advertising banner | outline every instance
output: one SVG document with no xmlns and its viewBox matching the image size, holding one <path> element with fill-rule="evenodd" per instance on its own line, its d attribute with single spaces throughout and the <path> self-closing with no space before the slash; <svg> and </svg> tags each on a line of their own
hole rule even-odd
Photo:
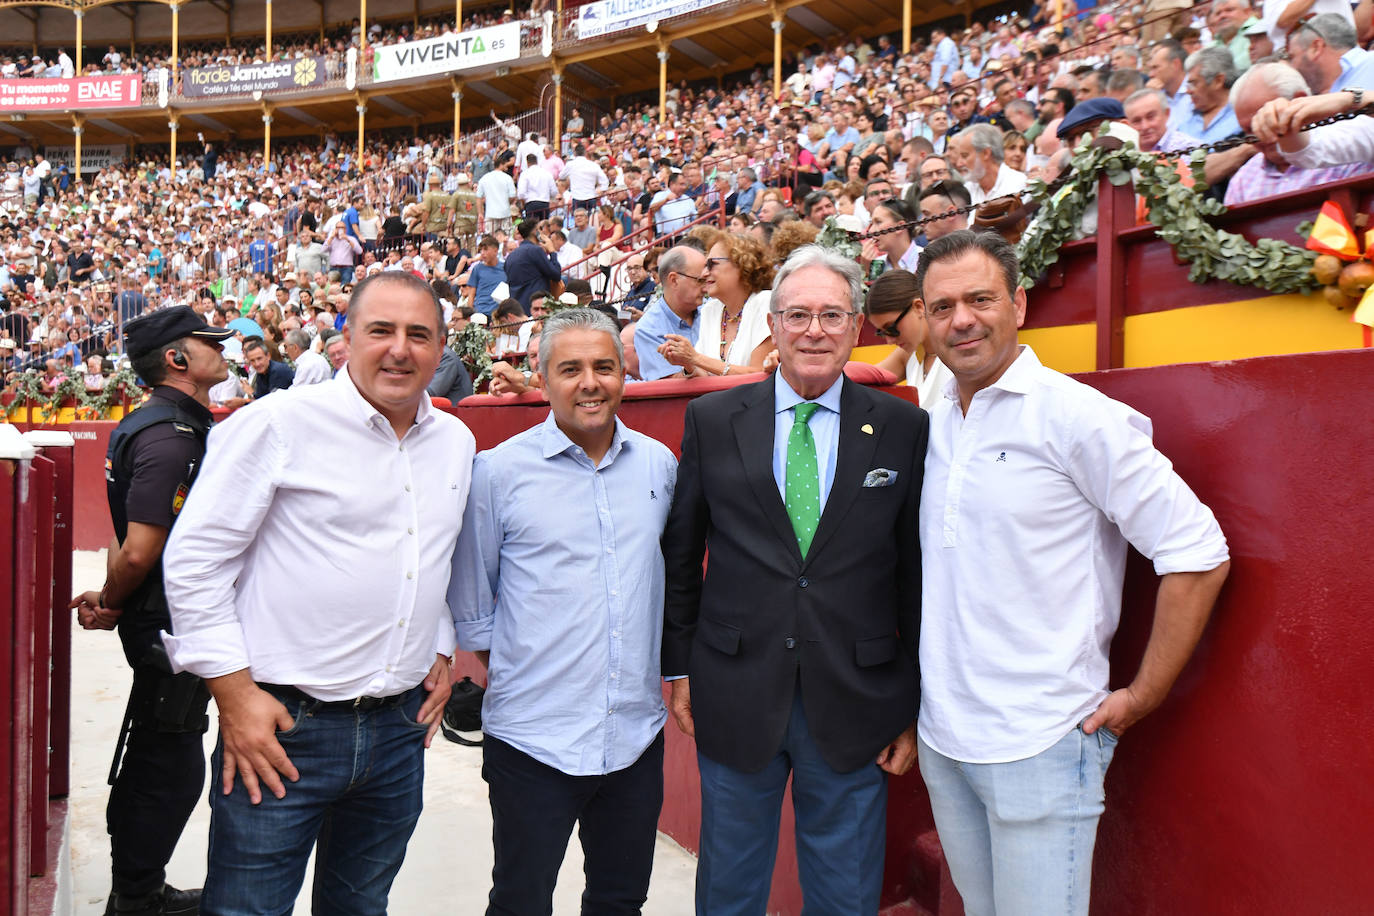
<svg viewBox="0 0 1374 916">
<path fill-rule="evenodd" d="M 322 84 L 325 79 L 325 59 L 321 57 L 305 57 L 297 59 L 240 65 L 220 65 L 190 68 L 182 72 L 182 96 L 187 97 L 207 97 L 287 90 L 301 90 Z"/>
<path fill-rule="evenodd" d="M 692 13 L 718 4 L 724 0 L 595 0 L 578 8 L 577 35 L 581 40 L 643 26 L 648 23 Z"/>
<path fill-rule="evenodd" d="M 384 82 L 454 72 L 517 59 L 520 53 L 520 24 L 513 22 L 485 28 L 470 30 L 457 34 L 374 48 L 374 82 Z"/>
<path fill-rule="evenodd" d="M 137 107 L 141 101 L 142 77 L 136 74 L 65 79 L 23 78 L 0 80 L 0 111 L 74 110 L 79 109 Z"/>
<path fill-rule="evenodd" d="M 81 165 L 83 173 L 88 176 L 96 172 L 122 164 L 127 154 L 127 146 L 122 144 L 109 145 L 91 144 L 82 144 Z M 73 166 L 75 155 L 74 145 L 44 147 L 47 157 L 54 167 L 64 165 Z"/>
</svg>

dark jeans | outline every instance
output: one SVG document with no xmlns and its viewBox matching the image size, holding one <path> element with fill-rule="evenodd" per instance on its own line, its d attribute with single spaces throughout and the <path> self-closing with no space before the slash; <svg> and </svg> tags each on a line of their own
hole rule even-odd
<svg viewBox="0 0 1374 916">
<path fill-rule="evenodd" d="M 489 785 L 495 858 L 488 916 L 546 916 L 552 912 L 552 894 L 573 826 L 577 823 L 584 856 L 586 887 L 582 897 L 583 915 L 639 914 L 647 896 L 656 839 L 657 822 L 663 799 L 663 761 L 664 739 L 661 731 L 637 761 L 626 769 L 600 776 L 570 776 L 489 735 L 484 738 L 482 775 Z"/>
<path fill-rule="evenodd" d="M 136 721 L 129 733 L 119 773 L 109 795 L 106 814 L 111 844 L 113 891 L 136 898 L 159 890 L 165 881 L 165 869 L 184 828 L 199 799 L 206 778 L 202 733 L 160 733 L 149 721 Z M 135 669 L 133 692 L 136 707 L 145 701 L 151 707 L 152 695 L 163 675 L 149 668 Z"/>
<path fill-rule="evenodd" d="M 296 783 L 285 781 L 286 797 L 277 800 L 264 785 L 260 805 L 251 804 L 240 779 L 229 796 L 223 795 L 217 778 L 212 789 L 208 871 L 200 912 L 205 916 L 285 916 L 292 912 L 312 847 L 316 848 L 313 913 L 332 916 L 386 916 L 388 894 L 422 807 L 424 737 L 428 728 L 414 720 L 426 693 L 420 686 L 400 695 L 396 702 L 366 711 L 335 708 L 263 685 L 286 705 L 296 724 L 276 736 L 301 776 Z M 220 773 L 223 750 L 222 737 L 212 757 L 213 772 Z"/>
</svg>

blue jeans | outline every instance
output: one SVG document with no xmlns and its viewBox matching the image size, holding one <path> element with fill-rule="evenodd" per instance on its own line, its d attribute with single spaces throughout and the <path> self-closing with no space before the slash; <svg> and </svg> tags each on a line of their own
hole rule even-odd
<svg viewBox="0 0 1374 916">
<path fill-rule="evenodd" d="M 1104 780 L 1118 741 L 1106 728 L 1087 736 L 1079 726 L 1050 748 L 1028 759 L 992 764 L 963 763 L 944 756 L 918 740 L 920 770 L 928 789 L 936 826 L 953 881 L 963 898 L 966 916 L 1039 916 L 1045 914 L 1088 916 L 1092 862 L 1098 821 L 1104 809 Z"/>
<path fill-rule="evenodd" d="M 355 265 L 331 265 L 329 269 L 332 271 L 338 271 L 339 275 L 339 282 L 342 284 L 352 283 L 354 281 Z"/>
<path fill-rule="evenodd" d="M 200 911 L 205 916 L 285 916 L 292 912 L 312 847 L 316 847 L 312 911 L 319 916 L 385 916 L 389 889 L 399 868 L 422 807 L 424 737 L 428 729 L 414 720 L 426 694 L 421 685 L 399 696 L 396 702 L 366 711 L 322 707 L 317 701 L 264 686 L 286 704 L 295 725 L 276 736 L 301 776 L 296 783 L 285 781 L 286 797 L 277 800 L 264 786 L 260 805 L 252 805 L 239 778 L 228 796 L 222 794 L 218 777 L 212 780 L 208 867 Z M 212 773 L 221 773 L 223 745 L 222 737 L 212 757 Z"/>
<path fill-rule="evenodd" d="M 874 762 L 850 773 L 837 773 L 826 764 L 809 732 L 798 687 L 781 749 L 762 771 L 749 774 L 720 764 L 698 752 L 702 797 L 701 843 L 696 883 L 696 913 L 700 916 L 764 916 L 775 862 L 783 793 L 791 774 L 799 876 L 806 913 L 870 916 L 878 911 L 884 865 L 887 786 L 886 774 Z"/>
</svg>

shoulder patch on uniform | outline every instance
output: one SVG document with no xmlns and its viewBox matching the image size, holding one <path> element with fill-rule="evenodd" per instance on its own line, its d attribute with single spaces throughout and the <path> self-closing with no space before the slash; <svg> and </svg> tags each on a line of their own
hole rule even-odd
<svg viewBox="0 0 1374 916">
<path fill-rule="evenodd" d="M 177 488 L 174 494 L 172 502 L 172 512 L 174 516 L 178 515 L 183 507 L 189 491 L 187 485 L 182 482 Z"/>
<path fill-rule="evenodd" d="M 177 421 L 173 421 L 173 425 L 177 432 L 194 435 L 195 431 L 194 427 Z"/>
</svg>

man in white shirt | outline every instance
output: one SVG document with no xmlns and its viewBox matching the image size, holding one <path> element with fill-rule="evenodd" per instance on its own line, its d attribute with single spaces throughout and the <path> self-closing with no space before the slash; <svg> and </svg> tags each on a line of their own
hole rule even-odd
<svg viewBox="0 0 1374 916">
<path fill-rule="evenodd" d="M 990 124 L 978 124 L 964 129 L 948 142 L 949 161 L 966 179 L 965 184 L 973 204 L 980 204 L 990 199 L 1021 192 L 1027 186 L 1027 176 L 1005 164 L 1002 131 Z M 970 213 L 968 219 L 970 227 L 976 214 Z"/>
<path fill-rule="evenodd" d="M 551 201 L 557 198 L 558 191 L 555 179 L 540 163 L 537 155 L 531 154 L 525 158 L 517 187 L 519 199 L 524 202 L 524 214 L 526 218 L 535 220 L 547 218 Z"/>
<path fill-rule="evenodd" d="M 212 794 L 211 852 L 202 906 L 206 913 L 289 912 L 298 894 L 312 846 L 316 848 L 314 896 L 316 910 L 337 913 L 382 913 L 422 805 L 423 758 L 448 698 L 455 633 L 446 603 L 452 556 L 470 483 L 474 437 L 459 420 L 433 410 L 425 390 L 440 360 L 443 339 L 440 303 L 426 283 L 405 272 L 385 272 L 356 285 L 343 334 L 351 349 L 345 369 L 332 381 L 264 400 L 234 414 L 211 434 L 210 454 L 165 555 L 172 630 L 163 639 L 174 668 L 203 676 L 219 709 L 220 739 L 212 761 L 222 783 Z M 315 545 L 319 568 L 302 577 L 299 561 L 302 545 Z"/>
<path fill-rule="evenodd" d="M 489 234 L 499 231 L 509 231 L 512 223 L 512 201 L 517 195 L 516 185 L 510 174 L 514 161 L 513 153 L 501 153 L 495 168 L 483 175 L 475 188 L 479 196 L 477 230 Z"/>
<path fill-rule="evenodd" d="M 333 377 L 333 371 L 326 359 L 312 349 L 310 336 L 303 328 L 287 332 L 283 342 L 283 348 L 294 365 L 294 375 L 291 387 L 295 388 L 318 384 L 328 381 Z"/>
<path fill-rule="evenodd" d="M 924 251 L 916 282 L 929 328 L 928 344 L 955 377 L 933 408 L 920 515 L 923 573 L 919 758 L 946 861 L 969 914 L 1042 913 L 1087 916 L 1096 828 L 1104 805 L 1103 781 L 1121 733 L 1161 703 L 1196 646 L 1229 568 L 1227 544 L 1215 519 L 1153 445 L 1148 417 L 1044 366 L 1016 338 L 1027 307 L 1014 248 L 997 235 L 960 230 L 930 244 Z M 1152 635 L 1134 679 L 1122 689 L 1108 691 L 1108 652 L 1119 621 L 1128 542 L 1150 558 L 1160 576 Z"/>
<path fill-rule="evenodd" d="M 574 157 L 566 163 L 560 177 L 567 179 L 575 208 L 590 209 L 596 205 L 598 195 L 609 186 L 609 180 L 601 166 L 587 157 L 585 147 L 581 142 L 574 147 Z"/>
</svg>

